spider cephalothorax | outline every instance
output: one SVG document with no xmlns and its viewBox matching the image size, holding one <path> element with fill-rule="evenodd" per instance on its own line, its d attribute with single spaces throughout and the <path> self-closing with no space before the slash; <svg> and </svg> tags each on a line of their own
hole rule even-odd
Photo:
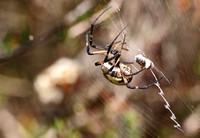
<svg viewBox="0 0 200 138">
<path fill-rule="evenodd" d="M 136 61 L 142 68 L 142 69 L 134 73 L 133 74 L 131 68 L 127 65 L 123 63 L 121 63 L 120 59 L 122 50 L 128 50 L 122 46 L 127 43 L 125 42 L 126 38 L 126 35 L 122 35 L 124 36 L 123 42 L 119 41 L 115 42 L 122 33 L 126 28 L 127 26 L 124 27 L 114 39 L 111 43 L 105 46 L 101 51 L 90 52 L 90 46 L 97 49 L 101 49 L 103 48 L 100 48 L 94 44 L 93 43 L 93 31 L 99 26 L 94 27 L 94 26 L 96 22 L 107 10 L 111 8 L 112 7 L 109 7 L 100 14 L 94 21 L 91 25 L 91 29 L 86 34 L 86 43 L 87 51 L 88 55 L 94 55 L 101 54 L 105 54 L 105 58 L 102 60 L 95 63 L 96 66 L 101 65 L 101 69 L 105 78 L 109 80 L 111 82 L 118 85 L 125 85 L 129 88 L 134 89 L 144 89 L 148 88 L 152 86 L 160 80 L 163 78 L 161 78 L 153 83 L 149 85 L 145 86 L 130 86 L 129 83 L 132 80 L 133 76 L 151 67 L 151 65 L 147 65 L 146 63 L 150 63 L 148 61 L 146 62 L 147 61 L 143 58 L 139 57 L 138 56 Z M 117 48 L 120 44 L 121 45 L 121 49 L 119 50 L 117 50 Z M 116 46 L 113 48 L 112 50 L 112 46 Z M 151 63 L 152 65 L 153 67 L 153 63 Z M 110 57 L 108 56 L 111 55 Z"/>
</svg>

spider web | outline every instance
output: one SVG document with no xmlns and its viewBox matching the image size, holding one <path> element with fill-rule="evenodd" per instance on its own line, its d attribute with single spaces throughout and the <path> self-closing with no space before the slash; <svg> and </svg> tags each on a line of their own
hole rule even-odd
<svg viewBox="0 0 200 138">
<path fill-rule="evenodd" d="M 158 93 L 163 100 L 165 104 L 164 105 L 165 109 L 166 109 L 170 112 L 171 116 L 169 117 L 174 123 L 174 128 L 177 128 L 179 131 L 184 132 L 181 125 L 180 124 L 177 120 L 176 116 L 172 110 L 169 103 L 165 97 L 165 94 L 162 88 L 161 88 L 162 86 L 158 81 L 155 85 L 158 89 L 159 90 Z M 190 103 L 185 102 L 187 101 L 184 97 L 181 92 L 178 91 L 178 90 L 173 84 L 165 75 L 164 73 L 155 66 L 154 68 L 156 72 L 157 72 L 162 75 L 169 85 L 171 85 L 174 93 L 180 100 L 184 105 L 185 107 L 186 108 L 190 110 L 190 112 L 193 112 L 193 108 Z M 113 6 L 116 10 L 117 17 L 120 23 L 120 26 L 122 27 L 118 27 L 115 21 L 111 20 L 112 23 L 116 30 L 119 31 L 123 28 L 124 28 L 124 24 L 120 15 L 120 12 L 121 10 L 116 1 L 117 0 L 112 0 Z M 134 37 L 129 33 L 125 30 L 123 33 L 123 35 L 126 34 L 132 41 L 133 44 L 134 42 Z M 144 51 L 140 49 L 136 49 L 136 51 L 137 51 L 143 55 L 149 55 L 144 52 Z M 151 68 L 150 71 L 153 76 L 155 80 L 158 80 L 156 75 L 155 74 L 155 73 Z M 152 118 L 149 116 L 146 120 L 149 125 L 152 125 L 150 121 L 147 120 Z M 137 67 L 133 66 L 132 66 L 134 69 L 138 71 Z M 131 52 L 133 51 L 128 51 Z M 159 121 L 158 119 L 157 121 Z"/>
</svg>

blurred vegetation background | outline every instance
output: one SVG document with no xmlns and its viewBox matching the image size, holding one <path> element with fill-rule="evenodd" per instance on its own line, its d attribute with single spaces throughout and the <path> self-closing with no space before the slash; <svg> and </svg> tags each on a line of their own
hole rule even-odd
<svg viewBox="0 0 200 138">
<path fill-rule="evenodd" d="M 152 138 L 156 137 L 167 138 L 200 137 L 200 85 L 200 0 L 155 0 L 153 1 L 145 0 L 29 0 L 0 0 L 0 120 L 0 138 L 94 138 L 98 137 L 109 138 L 117 138 L 121 137 L 130 138 Z M 101 72 L 100 67 L 96 67 L 94 63 L 103 59 L 104 56 L 90 56 L 86 54 L 85 35 L 90 28 L 91 23 L 108 5 L 113 7 L 101 17 L 97 23 L 106 22 L 103 26 L 95 30 L 94 40 L 97 45 L 104 46 L 112 41 L 117 34 L 121 30 L 123 25 L 129 25 L 126 30 L 127 40 L 126 47 L 130 50 L 122 53 L 122 60 L 134 62 L 134 56 L 143 52 L 152 60 L 158 69 L 156 75 L 162 75 L 159 71 L 163 72 L 170 81 L 169 83 L 166 79 L 161 81 L 161 88 L 165 91 L 165 96 L 184 131 L 184 134 L 174 127 L 174 122 L 170 119 L 171 113 L 164 107 L 165 101 L 158 95 L 159 89 L 154 87 L 144 90 L 133 90 L 123 86 L 116 86 L 105 79 Z M 150 71 L 146 71 L 133 78 L 131 85 L 146 85 L 153 82 L 154 79 Z"/>
</svg>

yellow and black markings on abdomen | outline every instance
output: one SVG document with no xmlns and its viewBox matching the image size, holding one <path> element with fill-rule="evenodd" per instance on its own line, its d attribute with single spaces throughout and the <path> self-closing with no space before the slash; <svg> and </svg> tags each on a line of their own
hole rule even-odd
<svg viewBox="0 0 200 138">
<path fill-rule="evenodd" d="M 105 62 L 104 64 L 103 62 L 101 69 L 106 79 L 107 79 L 111 82 L 118 85 L 125 85 L 121 72 L 119 67 L 115 67 L 111 70 L 113 71 L 107 71 L 114 65 L 110 62 Z M 129 67 L 125 65 L 123 65 L 124 69 L 126 69 L 126 73 L 128 71 L 127 75 L 128 74 L 132 72 L 130 68 L 131 67 Z M 128 82 L 130 82 L 132 80 L 132 76 L 128 76 L 130 77 L 127 77 Z"/>
</svg>

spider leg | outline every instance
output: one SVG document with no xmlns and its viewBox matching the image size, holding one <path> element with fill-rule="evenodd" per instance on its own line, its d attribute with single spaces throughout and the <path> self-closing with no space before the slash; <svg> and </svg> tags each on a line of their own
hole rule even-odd
<svg viewBox="0 0 200 138">
<path fill-rule="evenodd" d="M 115 65 L 114 65 L 108 70 L 110 71 L 120 62 L 119 59 L 119 58 L 121 55 L 121 51 L 123 48 L 124 43 L 125 44 L 126 35 L 124 35 L 124 39 L 122 44 L 120 52 L 112 57 L 108 58 L 105 62 L 105 59 L 95 63 L 96 66 L 101 65 L 101 63 L 110 61 L 114 59 L 116 59 Z M 119 45 L 118 43 L 115 47 L 115 50 Z"/>
<path fill-rule="evenodd" d="M 87 51 L 89 55 L 95 55 L 96 54 L 97 55 L 97 54 L 104 54 L 107 53 L 107 51 L 96 51 L 96 52 L 89 52 L 89 45 L 88 45 L 88 41 L 86 41 L 86 45 L 87 45 Z M 105 60 L 101 60 L 101 61 L 95 63 L 96 66 L 101 65 L 101 63 L 110 61 L 116 58 L 118 59 L 119 58 L 119 54 L 114 55 L 114 56 L 107 59 L 106 61 Z M 123 49 L 123 46 L 126 43 L 124 42 L 126 40 L 124 39 L 123 43 L 122 43 L 122 46 L 121 49 Z M 121 55 L 121 51 L 120 51 L 120 55 Z M 88 39 L 86 38 L 88 40 Z M 122 42 L 120 41 L 120 42 Z M 87 33 L 88 34 L 88 33 Z M 87 36 L 86 37 L 87 37 Z M 117 57 L 118 57 L 118 58 Z"/>
<path fill-rule="evenodd" d="M 100 51 L 90 52 L 89 42 L 88 41 L 88 36 L 90 32 L 90 30 L 87 34 L 86 32 L 86 43 L 87 51 L 88 55 L 93 55 L 102 54 L 106 54 L 108 52 L 105 50 Z"/>
<path fill-rule="evenodd" d="M 90 32 L 89 30 L 86 34 L 86 43 L 87 51 L 88 55 L 94 55 L 97 53 L 94 52 L 90 52 L 89 44 L 88 39 L 88 37 Z M 106 54 L 107 52 L 108 47 L 107 49 L 107 47 L 111 44 L 109 44 L 107 45 L 103 48 L 104 47 L 98 46 L 99 47 L 95 46 L 94 48 L 102 50 L 104 50 L 103 53 L 100 54 Z M 122 41 L 118 41 L 113 44 L 115 44 L 119 43 Z M 96 52 L 98 53 L 100 52 Z M 106 51 L 105 52 L 105 50 L 106 50 Z"/>
<path fill-rule="evenodd" d="M 122 44 L 120 52 L 117 54 L 116 55 L 115 61 L 116 60 L 114 65 L 108 70 L 108 72 L 113 70 L 113 68 L 120 64 L 120 60 L 121 52 L 125 43 L 126 35 L 124 35 L 123 43 Z"/>
<path fill-rule="evenodd" d="M 125 76 L 121 66 L 120 65 L 120 70 L 122 74 L 123 79 L 126 86 L 131 89 L 146 89 L 154 85 L 164 77 L 162 77 L 160 78 L 153 83 L 150 84 L 145 86 L 130 86 Z"/>
<path fill-rule="evenodd" d="M 147 69 L 145 68 L 142 69 L 136 72 L 129 74 L 125 74 L 127 73 L 123 72 L 125 76 L 131 76 L 136 75 L 141 72 Z"/>
<path fill-rule="evenodd" d="M 93 31 L 97 28 L 103 25 L 103 23 L 99 25 L 95 26 L 96 21 L 108 10 L 112 7 L 110 7 L 108 8 L 101 13 L 93 22 L 91 25 L 91 27 L 90 32 L 89 30 L 86 34 L 86 43 L 87 51 L 88 55 L 105 54 L 107 52 L 103 51 L 91 52 L 90 51 L 89 45 L 90 46 L 94 48 L 100 49 L 102 48 L 98 48 L 94 43 L 93 45 Z M 118 35 L 111 44 L 106 45 L 106 46 L 103 48 L 107 50 L 107 46 L 108 48 L 107 55 L 108 57 L 108 53 L 109 53 L 112 46 L 112 45 L 122 42 L 120 41 L 115 42 L 115 41 L 119 36 L 125 29 L 127 26 L 118 34 Z M 90 37 L 89 39 L 89 35 L 90 33 Z M 89 41 L 90 38 L 90 43 Z M 129 49 L 124 49 L 127 50 Z"/>
<path fill-rule="evenodd" d="M 96 22 L 105 12 L 111 8 L 110 6 L 109 8 L 105 9 L 93 22 L 91 25 L 91 30 L 89 31 L 90 33 L 90 46 L 95 48 L 97 46 L 93 44 L 93 31 L 95 30 L 94 26 Z M 101 25 L 100 24 L 100 26 L 101 26 Z"/>
<path fill-rule="evenodd" d="M 97 46 L 94 44 L 91 45 L 90 43 L 90 46 L 97 49 L 102 49 L 100 50 L 105 49 L 103 50 L 107 49 L 105 50 L 109 49 L 107 47 L 111 44 L 107 44 L 103 49 L 102 46 Z M 103 23 L 100 24 L 95 26 L 93 30 L 93 32 L 99 27 L 105 24 Z M 122 41 L 118 41 L 113 44 L 117 44 L 121 42 Z M 89 32 L 90 32 L 90 31 L 89 30 Z M 92 39 L 92 41 L 93 41 L 93 40 Z"/>
<path fill-rule="evenodd" d="M 108 44 L 103 48 L 107 50 L 110 44 Z M 122 41 L 118 41 L 113 44 L 113 45 L 116 44 L 120 43 Z"/>
<path fill-rule="evenodd" d="M 146 68 L 142 68 L 142 69 L 136 72 L 130 74 L 126 74 L 125 72 L 122 73 L 126 76 L 131 76 L 136 75 L 141 72 L 145 70 L 146 70 Z M 133 62 L 122 62 L 125 64 L 133 64 Z"/>
<path fill-rule="evenodd" d="M 126 28 L 128 25 L 126 25 L 121 31 L 120 33 L 119 31 L 119 33 L 114 39 L 109 46 L 107 52 L 105 59 L 104 59 L 106 63 L 107 58 L 108 60 L 108 55 L 112 47 L 116 40 Z M 123 41 L 121 49 L 123 49 L 124 42 Z M 120 53 L 118 54 L 121 54 L 121 50 Z"/>
<path fill-rule="evenodd" d="M 101 63 L 104 63 L 105 61 L 106 60 L 102 60 L 95 63 L 96 66 L 101 65 Z M 116 58 L 118 55 L 114 55 L 113 57 L 108 58 L 106 62 L 110 61 Z"/>
<path fill-rule="evenodd" d="M 118 43 L 122 44 L 124 43 L 119 43 L 122 41 L 116 41 L 118 42 L 114 42 L 113 46 L 115 44 L 117 44 L 114 48 L 115 51 L 119 45 Z M 109 49 L 107 48 L 111 45 L 109 44 L 107 45 L 106 45 L 104 49 Z M 130 51 L 129 50 L 129 49 L 123 47 L 122 50 Z M 124 42 L 125 44 L 127 43 L 125 42 Z"/>
<path fill-rule="evenodd" d="M 153 83 L 150 84 L 145 86 L 130 86 L 127 82 L 126 85 L 127 87 L 131 89 L 146 89 L 154 85 L 164 77 L 162 77 L 160 78 Z"/>
<path fill-rule="evenodd" d="M 90 52 L 89 44 L 91 47 L 97 48 L 97 46 L 93 44 L 93 31 L 100 26 L 104 24 L 101 24 L 95 27 L 94 26 L 96 22 L 105 12 L 111 8 L 110 6 L 109 8 L 108 8 L 101 13 L 94 21 L 91 25 L 91 30 L 86 33 L 86 44 L 88 56 L 89 55 L 104 54 L 107 52 L 105 51 Z M 89 40 L 89 33 L 90 35 L 90 42 L 88 42 Z"/>
</svg>

